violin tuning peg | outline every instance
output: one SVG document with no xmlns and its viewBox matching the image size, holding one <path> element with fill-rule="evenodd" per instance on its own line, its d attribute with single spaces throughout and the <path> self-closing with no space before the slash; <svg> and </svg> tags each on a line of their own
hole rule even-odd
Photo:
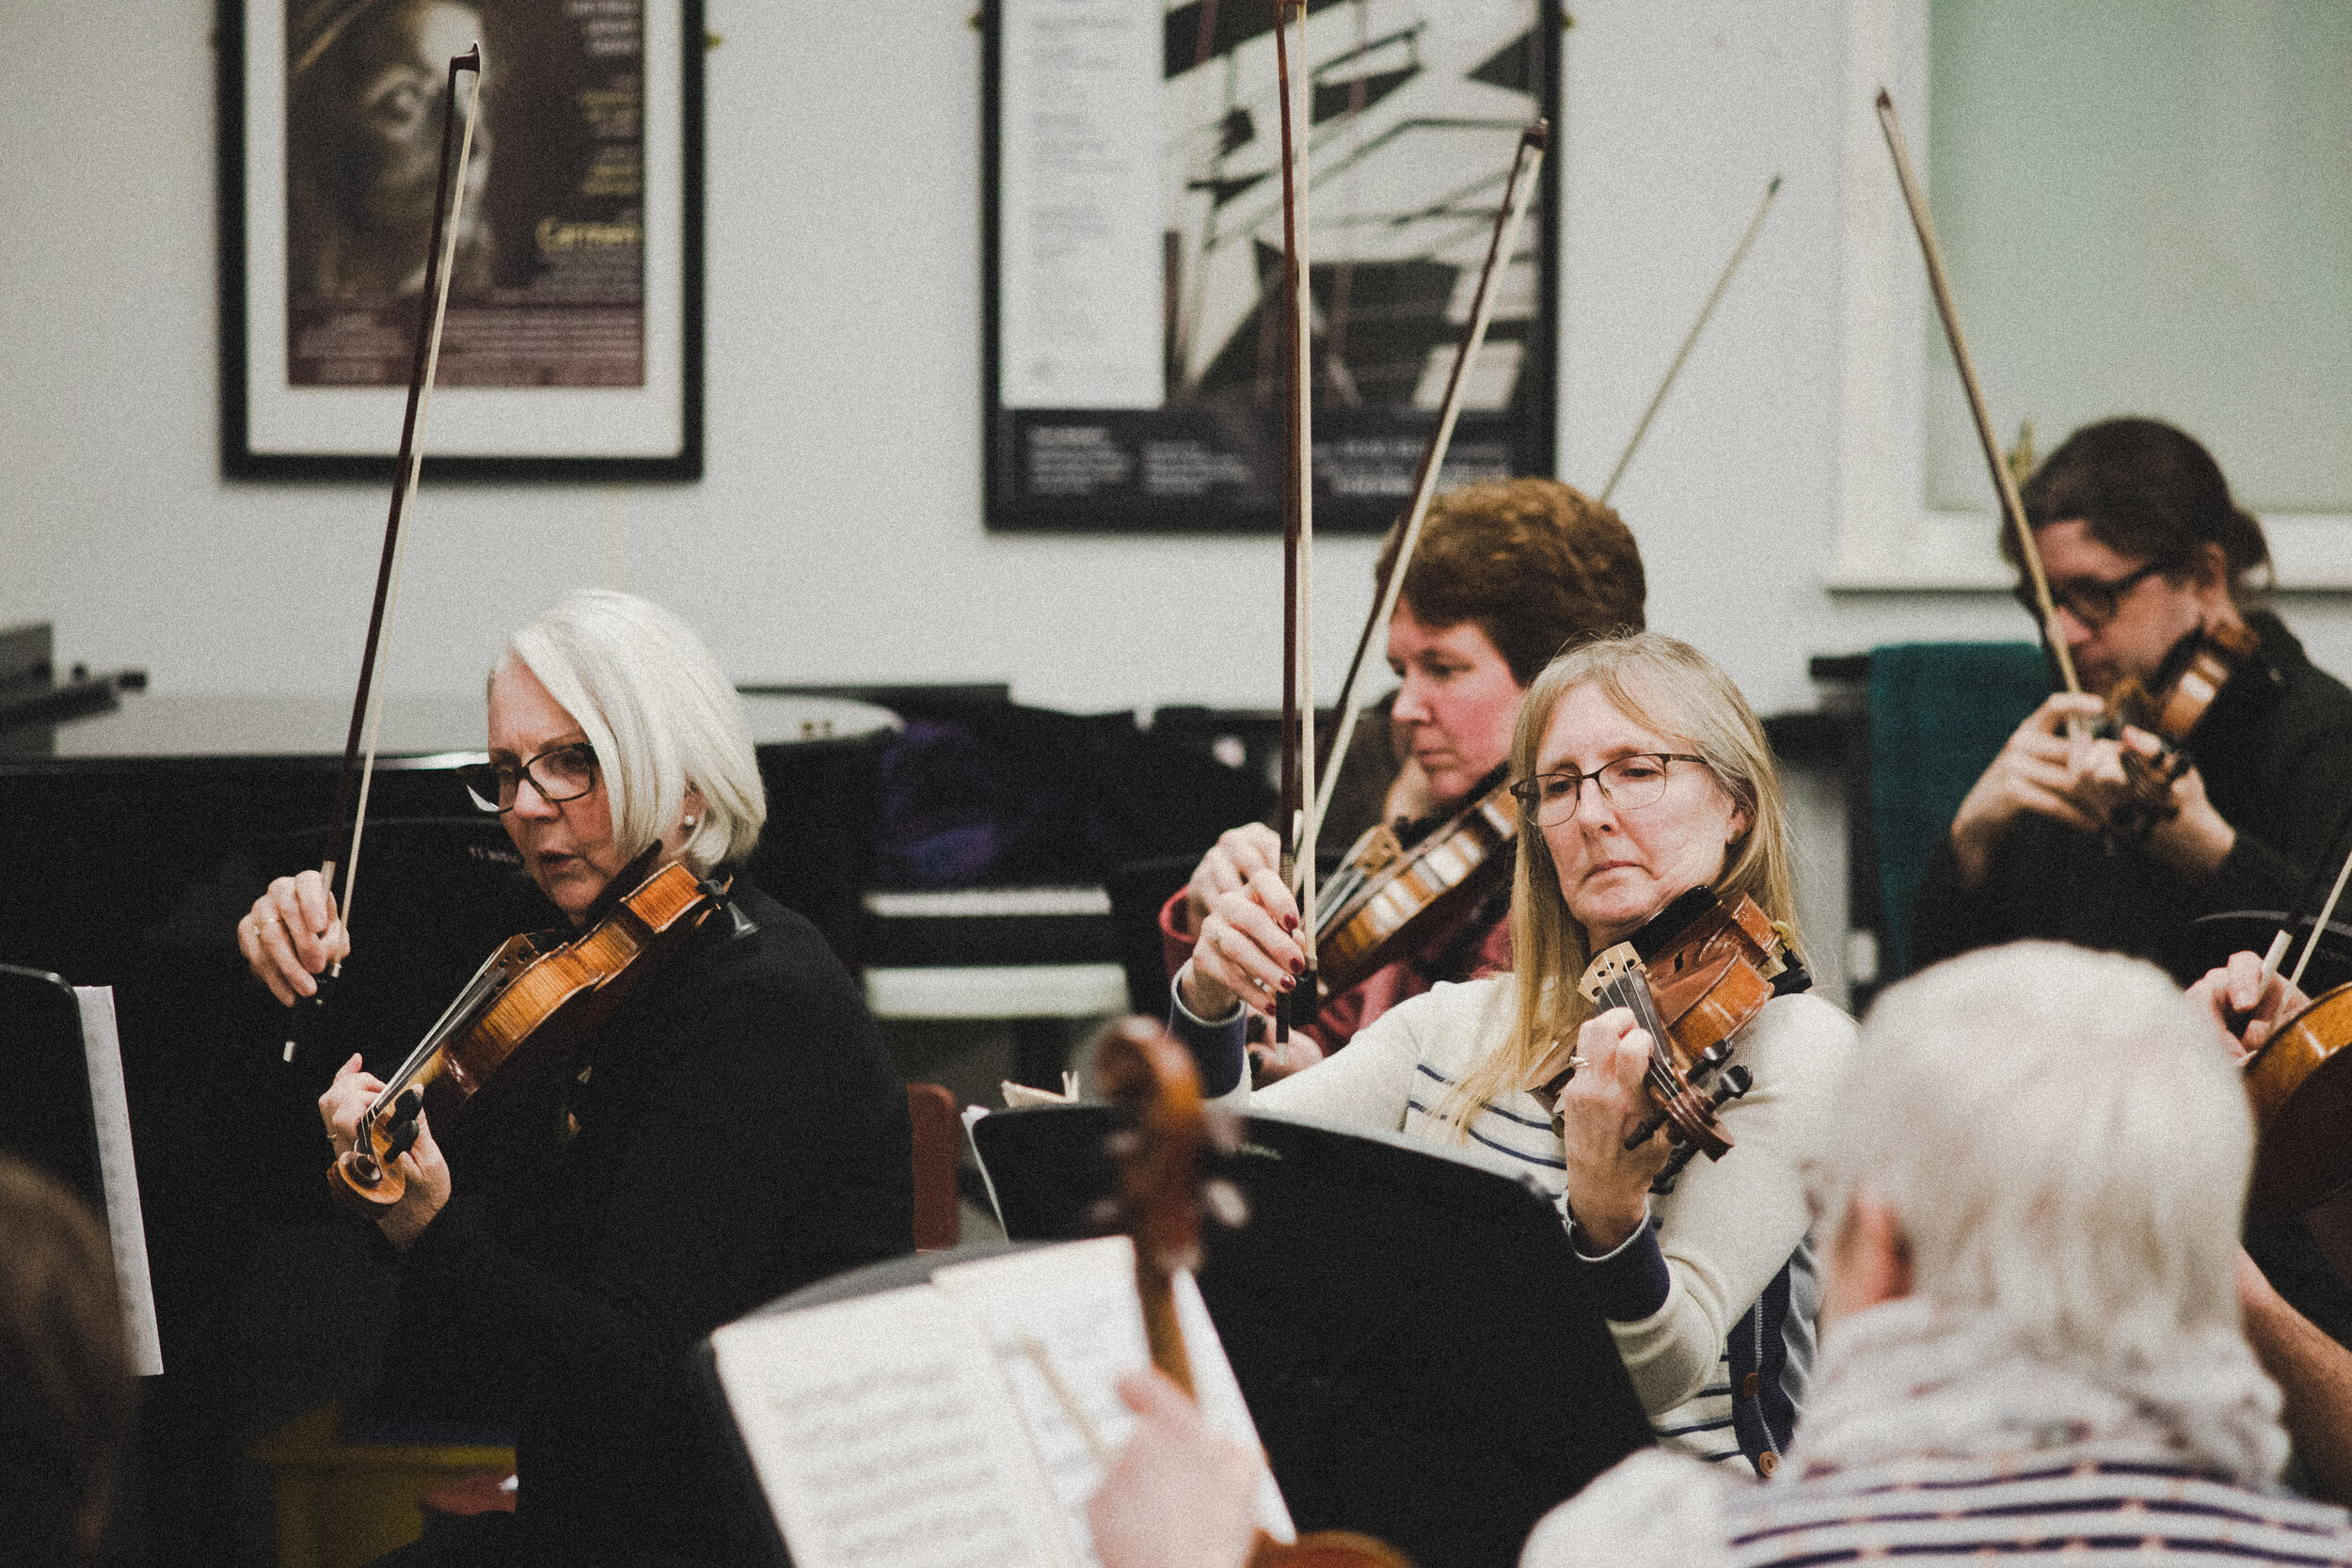
<svg viewBox="0 0 2352 1568">
<path fill-rule="evenodd" d="M 398 1126 L 388 1143 L 383 1163 L 389 1164 L 395 1162 L 415 1145 L 420 1132 L 420 1123 L 412 1118 L 403 1122 Z"/>
<path fill-rule="evenodd" d="M 411 1122 L 419 1113 L 421 1102 L 421 1092 L 413 1086 L 403 1091 L 392 1105 L 392 1119 L 397 1124 Z"/>
<path fill-rule="evenodd" d="M 1204 1182 L 1200 1191 L 1202 1206 L 1212 1219 L 1228 1229 L 1237 1229 L 1248 1223 L 1249 1212 L 1246 1198 L 1232 1182 L 1220 1179 Z"/>
<path fill-rule="evenodd" d="M 1142 1136 L 1134 1130 L 1122 1130 L 1109 1134 L 1105 1140 L 1105 1148 L 1113 1159 L 1123 1162 L 1136 1154 L 1142 1147 Z"/>
</svg>

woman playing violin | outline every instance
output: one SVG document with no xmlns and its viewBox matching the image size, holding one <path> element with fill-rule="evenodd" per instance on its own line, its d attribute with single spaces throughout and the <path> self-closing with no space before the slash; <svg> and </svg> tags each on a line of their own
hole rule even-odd
<svg viewBox="0 0 2352 1568">
<path fill-rule="evenodd" d="M 1408 845 L 1499 784 L 1524 692 L 1553 654 L 1581 636 L 1641 630 L 1645 585 L 1637 545 L 1615 513 L 1558 482 L 1532 478 L 1466 486 L 1440 497 L 1429 512 L 1391 625 L 1386 654 L 1400 682 L 1390 716 L 1391 741 L 1404 765 L 1387 807 Z M 1253 824 L 1225 832 L 1160 916 L 1170 973 L 1197 956 L 1200 970 L 1238 990 L 1253 966 L 1295 946 L 1278 931 L 1299 913 L 1278 872 L 1279 843 L 1271 828 Z M 1405 954 L 1330 1000 L 1286 1054 L 1296 1065 L 1338 1047 L 1391 1006 L 1439 982 L 1509 967 L 1506 893 L 1495 896 L 1454 920 L 1407 933 Z M 1399 531 L 1391 531 L 1375 578 L 1385 583 L 1400 547 Z M 1349 758 L 1351 768 L 1379 736 L 1360 728 Z M 1344 843 L 1336 807 L 1324 839 Z M 1220 909 L 1224 895 L 1239 893 L 1245 901 Z"/>
<path fill-rule="evenodd" d="M 1652 1111 L 1645 1081 L 1654 1042 L 1625 1007 L 1595 1013 L 1576 987 L 1593 957 L 1630 937 L 1692 889 L 1750 898 L 1787 931 L 1794 919 L 1788 826 L 1772 760 L 1757 721 L 1735 685 L 1692 647 L 1646 634 L 1582 644 L 1557 657 L 1529 688 L 1508 754 L 1522 819 L 1510 916 L 1517 974 L 1440 986 L 1392 1007 L 1333 1057 L 1255 1092 L 1243 1070 L 1244 1013 L 1233 986 L 1202 976 L 1199 958 L 1179 976 L 1173 1025 L 1200 1060 L 1205 1090 L 1239 1104 L 1406 1133 L 1533 1179 L 1561 1196 L 1572 1237 L 1661 1441 L 1707 1458 L 1771 1469 L 1789 1434 L 1811 1365 L 1813 1267 L 1799 1165 L 1823 1130 L 1819 1117 L 1854 1044 L 1851 1020 L 1806 994 L 1775 995 L 1733 1038 L 1754 1087 L 1720 1113 L 1734 1149 L 1719 1163 L 1693 1162 L 1665 1194 L 1652 1191 L 1670 1156 L 1665 1133 L 1625 1147 Z M 1242 982 L 1263 999 L 1293 983 L 1286 936 L 1267 932 Z M 1547 1057 L 1572 1039 L 1576 1070 L 1554 1097 L 1536 1093 Z"/>
<path fill-rule="evenodd" d="M 1917 964 L 2019 937 L 2047 937 L 2160 958 L 2188 921 L 2208 911 L 2286 908 L 2341 815 L 2339 783 L 2352 774 L 2352 690 L 2314 667 L 2279 618 L 2249 604 L 2249 578 L 2270 560 L 2258 523 L 2235 505 L 2215 460 L 2189 436 L 2157 421 L 2127 418 L 2077 430 L 2031 478 L 2021 494 L 2058 609 L 2054 630 L 2067 641 L 2086 693 L 2054 695 L 2022 724 L 1963 800 L 1920 889 L 1912 936 Z M 2123 748 L 2152 760 L 2162 751 L 2156 736 L 2135 727 L 2107 741 L 2069 737 L 2068 721 L 2095 721 L 2122 682 L 2156 689 L 2169 657 L 2199 635 L 2254 646 L 2186 737 L 2187 760 L 2141 843 L 2110 854 L 2100 840 L 2126 798 Z"/>
<path fill-rule="evenodd" d="M 568 1057 L 435 1130 L 426 1115 L 400 1164 L 406 1194 L 376 1222 L 400 1258 L 403 1322 L 416 1344 L 467 1358 L 470 1376 L 512 1389 L 520 1480 L 517 1513 L 461 1522 L 405 1550 L 400 1561 L 733 1561 L 754 1554 L 755 1522 L 718 1505 L 688 1352 L 711 1328 L 805 1282 L 912 1249 L 910 1136 L 903 1091 L 854 986 L 816 930 L 735 874 L 725 895 L 752 929 L 719 909 Z M 514 634 L 488 683 L 488 763 L 468 778 L 478 806 L 500 815 L 533 881 L 576 926 L 645 849 L 721 881 L 749 854 L 766 816 L 764 793 L 740 702 L 698 638 L 670 613 L 628 594 L 582 591 Z M 314 974 L 351 944 L 315 872 L 274 882 L 239 927 L 247 963 L 283 1002 L 311 992 Z M 337 1152 L 351 1148 L 359 1117 L 383 1085 L 353 1056 L 319 1101 Z"/>
</svg>

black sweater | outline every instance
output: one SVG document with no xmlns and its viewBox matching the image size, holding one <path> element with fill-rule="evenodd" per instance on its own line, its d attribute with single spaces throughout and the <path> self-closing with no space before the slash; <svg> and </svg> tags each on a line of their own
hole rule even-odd
<svg viewBox="0 0 2352 1568">
<path fill-rule="evenodd" d="M 903 1089 L 854 984 L 812 926 L 738 878 L 734 895 L 758 931 L 737 940 L 723 912 L 705 924 L 571 1060 L 494 1102 L 470 1107 L 443 1142 L 453 1171 L 453 1197 L 403 1259 L 403 1316 L 443 1331 L 420 1342 L 465 1358 L 507 1391 L 517 1433 L 520 1528 L 534 1559 L 570 1562 L 737 1561 L 753 1556 L 758 1535 L 745 1500 L 730 1490 L 691 1352 L 711 1329 L 807 1282 L 912 1249 L 911 1134 Z"/>
<path fill-rule="evenodd" d="M 2108 856 L 2094 836 L 2037 815 L 2021 816 L 1995 844 L 1982 886 L 1963 888 L 1948 835 L 1931 858 L 1917 897 L 1911 934 L 1914 969 L 1974 948 L 2026 938 L 2046 938 L 2165 960 L 2192 919 L 2213 912 L 2289 909 L 2352 799 L 2352 691 L 2312 664 L 2276 615 L 2257 611 L 2247 618 L 2261 641 L 2254 658 L 2233 677 L 2189 738 L 2188 748 L 2214 808 L 2237 832 L 2236 842 L 2212 879 L 2194 883 L 2143 852 Z"/>
</svg>

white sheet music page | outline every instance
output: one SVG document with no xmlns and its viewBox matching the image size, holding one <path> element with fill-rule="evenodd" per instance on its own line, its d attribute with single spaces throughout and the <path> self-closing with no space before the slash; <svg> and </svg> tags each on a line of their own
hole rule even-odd
<svg viewBox="0 0 2352 1568">
<path fill-rule="evenodd" d="M 160 1375 L 164 1369 L 135 1167 L 112 988 L 76 986 L 74 992 L 80 1016 L 97 1140 L 107 1230 L 134 1370 L 137 1375 Z"/>
<path fill-rule="evenodd" d="M 1075 1568 L 1076 1560 L 1016 1418 L 982 1333 L 942 1291 L 922 1285 L 818 1307 L 743 1320 L 712 1336 L 718 1370 L 753 1461 L 798 1568 Z"/>
<path fill-rule="evenodd" d="M 942 1268 L 933 1274 L 934 1283 L 987 1322 L 992 1348 L 1009 1383 L 1043 1469 L 1088 1563 L 1094 1562 L 1086 1507 L 1134 1428 L 1135 1420 L 1114 1387 L 1119 1375 L 1149 1365 L 1149 1350 L 1135 1280 L 1133 1245 L 1125 1236 L 1113 1236 Z M 1211 1427 L 1260 1452 L 1262 1445 L 1194 1280 L 1181 1273 L 1174 1281 L 1177 1308 L 1200 1403 Z M 1269 1470 L 1263 1473 L 1259 1502 L 1260 1525 L 1279 1541 L 1295 1540 L 1295 1528 Z"/>
<path fill-rule="evenodd" d="M 1116 1395 L 1117 1377 L 1149 1365 L 1149 1351 L 1135 1283 L 1133 1246 L 1125 1236 L 1113 1236 L 941 1268 L 933 1274 L 934 1284 L 984 1324 L 994 1358 L 1011 1388 L 1014 1402 L 1082 1562 L 1096 1563 L 1086 1509 L 1136 1420 Z"/>
</svg>

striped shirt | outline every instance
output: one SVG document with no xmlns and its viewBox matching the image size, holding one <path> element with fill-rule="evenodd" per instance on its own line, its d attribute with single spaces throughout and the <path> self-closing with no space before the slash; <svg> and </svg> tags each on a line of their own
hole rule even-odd
<svg viewBox="0 0 2352 1568">
<path fill-rule="evenodd" d="M 1755 1088 L 1722 1113 L 1735 1149 L 1722 1162 L 1694 1161 L 1671 1195 L 1650 1199 L 1651 1223 L 1607 1258 L 1588 1259 L 1589 1277 L 1646 1412 L 1662 1443 L 1696 1457 L 1770 1471 L 1790 1437 L 1812 1361 L 1813 1272 L 1799 1166 L 1822 1134 L 1821 1117 L 1854 1048 L 1852 1021 L 1814 996 L 1776 997 L 1740 1035 L 1736 1057 L 1754 1073 Z M 1547 1105 L 1523 1090 L 1477 1108 L 1458 1139 L 1445 1115 L 1454 1087 L 1508 1037 L 1517 1007 L 1511 976 L 1439 986 L 1386 1012 L 1324 1063 L 1254 1092 L 1242 1070 L 1242 1015 L 1204 1022 L 1175 1005 L 1170 1025 L 1200 1062 L 1204 1085 L 1228 1109 L 1305 1115 L 1329 1123 L 1396 1132 L 1530 1180 L 1559 1201 L 1567 1184 L 1564 1144 Z"/>
<path fill-rule="evenodd" d="M 1810 1466 L 1801 1478 L 1765 1485 L 1724 1485 L 1662 1454 L 1637 1455 L 1545 1519 L 1528 1543 L 1521 1568 L 1566 1568 L 1603 1563 L 1618 1568 L 1708 1564 L 1732 1568 L 1797 1568 L 1868 1560 L 1996 1560 L 2005 1563 L 2352 1564 L 2352 1526 L 2344 1510 L 2279 1492 L 2249 1488 L 2143 1441 L 2108 1441 L 1972 1456 L 1905 1456 L 1838 1469 Z"/>
</svg>

